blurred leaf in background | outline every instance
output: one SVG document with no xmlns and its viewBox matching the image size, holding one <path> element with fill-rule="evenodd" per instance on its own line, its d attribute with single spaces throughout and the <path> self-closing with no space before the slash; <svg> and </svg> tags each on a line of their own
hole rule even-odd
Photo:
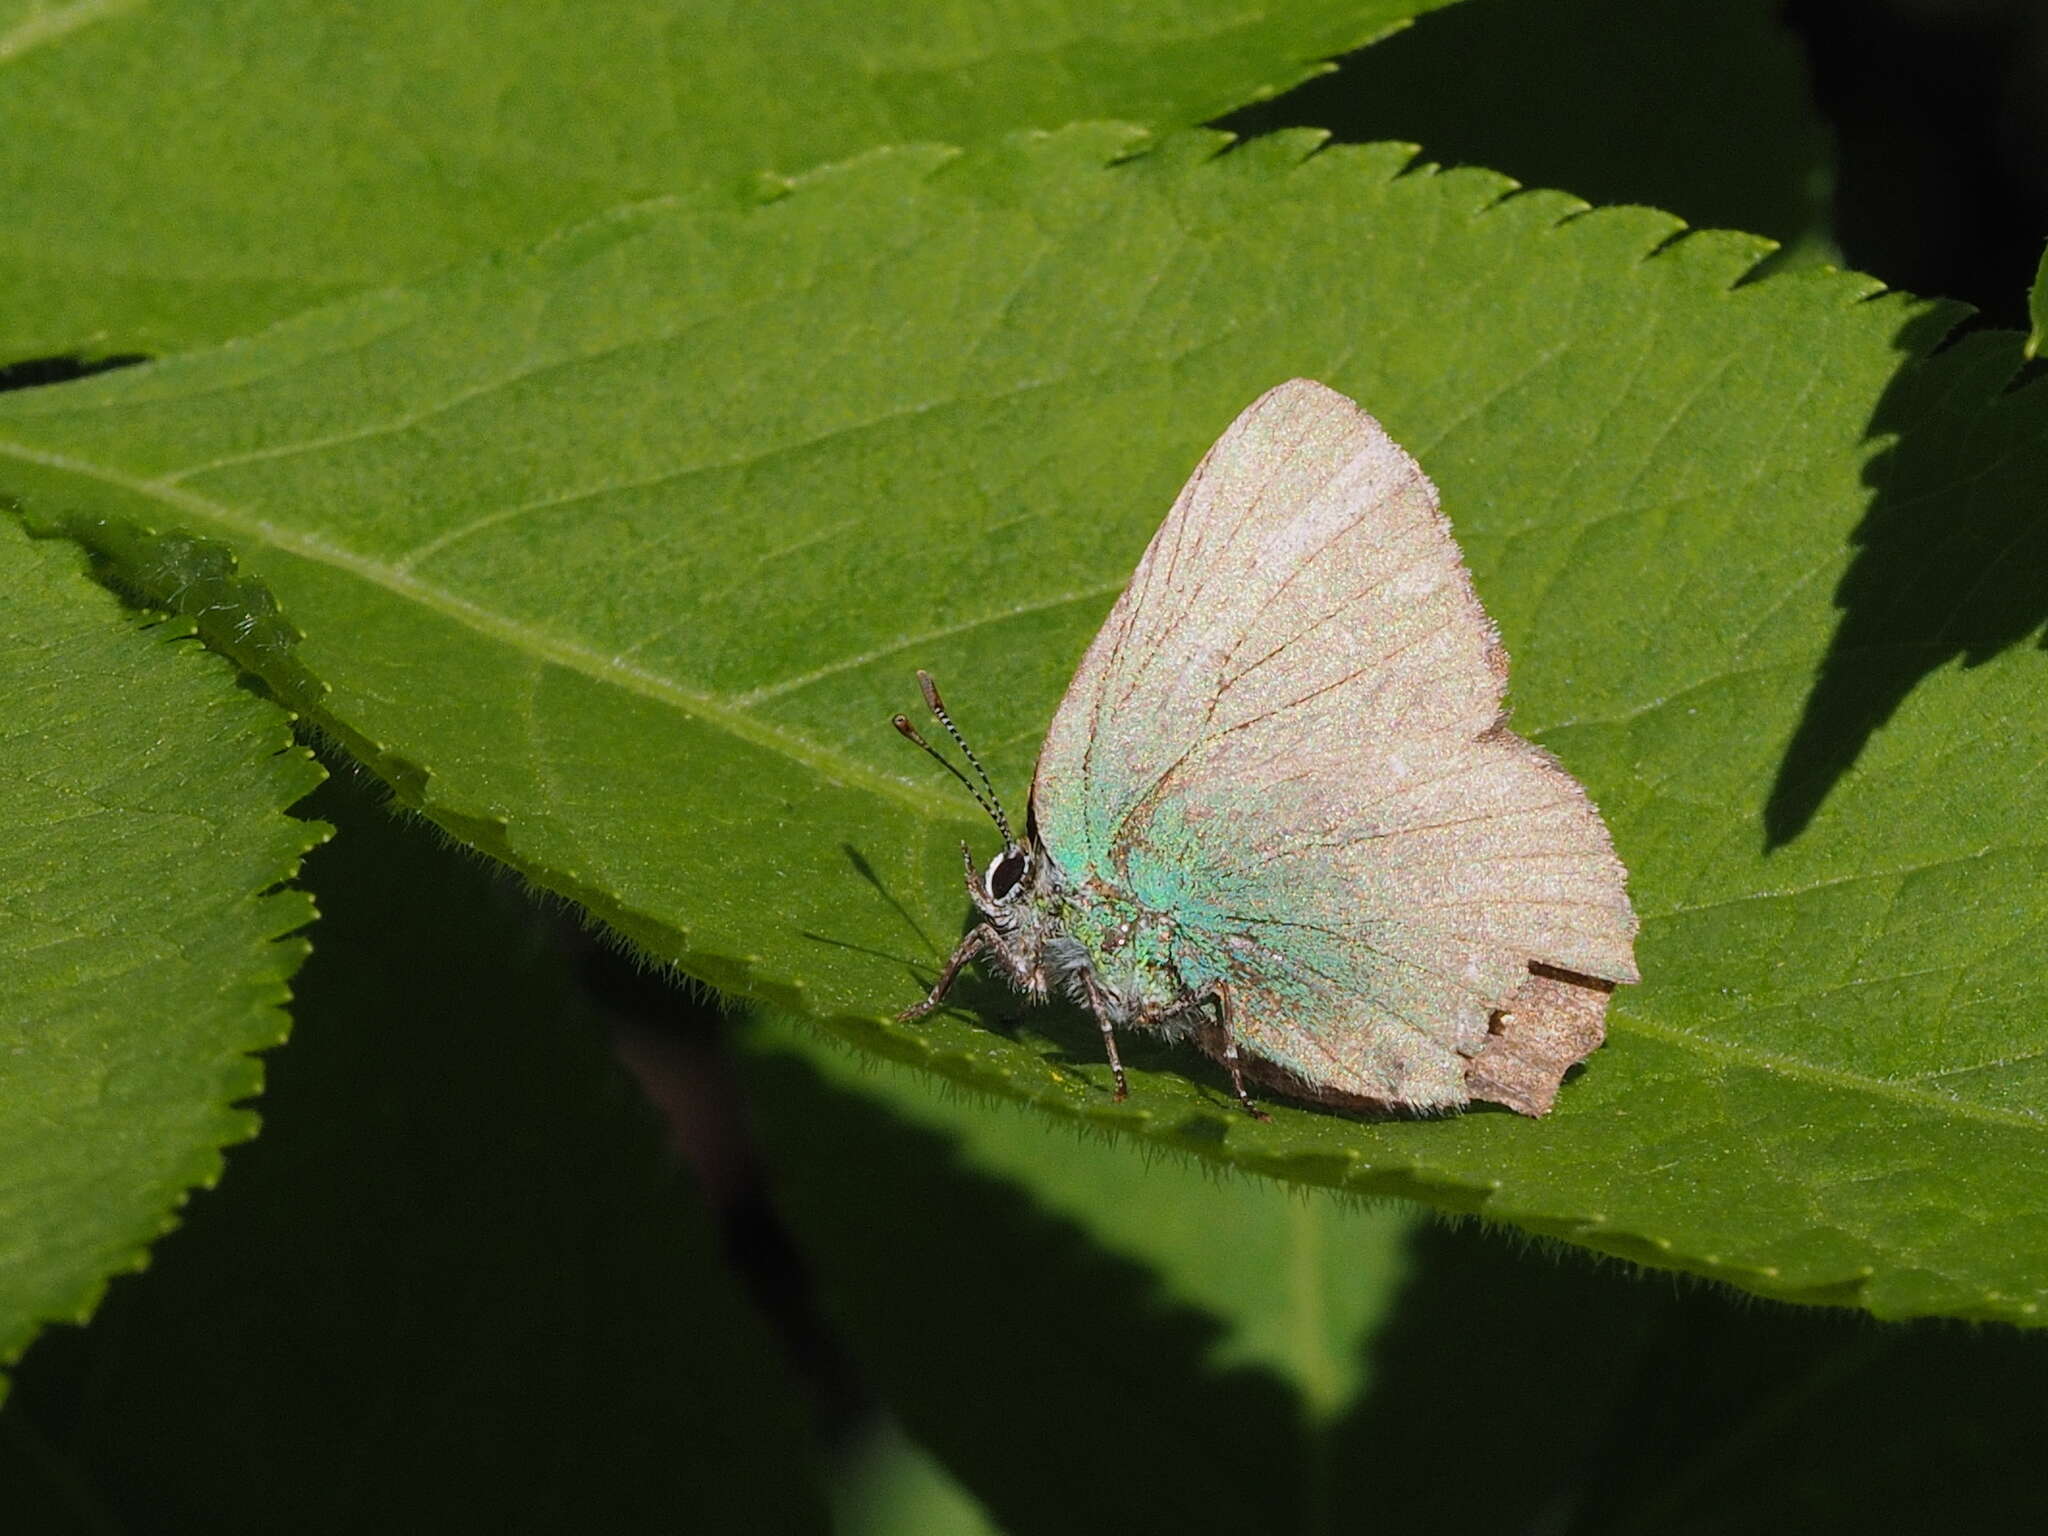
<svg viewBox="0 0 2048 1536">
<path fill-rule="evenodd" d="M 1227 0 L 941 0 L 906 9 L 850 0 L 787 0 L 772 6 L 675 5 L 662 0 L 454 0 L 425 8 L 277 0 L 192 0 L 66 5 L 0 0 L 0 144 L 35 145 L 35 153 L 0 154 L 1 362 L 57 354 L 178 350 L 240 335 L 347 291 L 416 279 L 454 261 L 524 244 L 625 202 L 671 193 L 726 192 L 761 173 L 794 173 L 891 143 L 986 143 L 1014 130 L 1102 118 L 1181 128 L 1279 92 L 1446 0 L 1307 0 L 1271 11 Z"/>
<path fill-rule="evenodd" d="M 199 648 L 189 620 L 147 623 L 93 581 L 76 546 L 27 540 L 14 518 L 0 514 L 0 1364 L 11 1363 L 43 1322 L 83 1319 L 97 1303 L 109 1275 L 143 1267 L 149 1244 L 173 1226 L 188 1192 L 220 1177 L 222 1147 L 255 1134 L 256 1117 L 239 1105 L 262 1081 L 253 1053 L 284 1039 L 289 979 L 308 950 L 302 930 L 315 912 L 304 892 L 277 889 L 327 829 L 284 813 L 321 779 L 281 710 L 238 685 L 233 666 Z"/>
<path fill-rule="evenodd" d="M 1880 1326 L 1856 1316 L 1749 1302 L 1699 1282 L 1646 1283 L 1632 1271 L 1500 1232 L 1215 1174 L 1171 1153 L 1140 1160 L 1081 1131 L 1048 1137 L 1019 1110 L 978 1102 L 920 1075 L 819 1049 L 805 1027 L 773 1023 L 746 1032 L 743 1063 L 773 1191 L 814 1271 L 822 1304 L 886 1399 L 1011 1533 L 1163 1529 L 1325 1532 L 1375 1525 L 1609 1533 L 1785 1529 L 1840 1533 L 1940 1525 L 1990 1531 L 2029 1521 L 2045 1490 L 2031 1446 L 2048 1426 L 2036 1380 L 2048 1363 L 2048 1337 L 1938 1325 Z"/>
<path fill-rule="evenodd" d="M 306 881 L 321 905 L 320 945 L 299 978 L 292 1047 L 270 1061 L 263 1138 L 234 1152 L 222 1187 L 196 1200 L 182 1229 L 157 1247 L 147 1274 L 119 1284 L 89 1331 L 51 1333 L 23 1363 L 15 1396 L 0 1417 L 0 1484 L 10 1490 L 9 1529 L 195 1531 L 816 1530 L 825 1508 L 804 1405 L 788 1365 L 724 1265 L 712 1224 L 571 983 L 571 973 L 522 893 L 419 827 L 404 829 L 360 788 L 338 780 L 314 804 L 340 832 L 308 862 Z"/>
</svg>

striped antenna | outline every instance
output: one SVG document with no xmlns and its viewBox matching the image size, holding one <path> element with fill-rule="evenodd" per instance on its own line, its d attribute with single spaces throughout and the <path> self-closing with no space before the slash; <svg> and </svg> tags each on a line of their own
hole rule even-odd
<svg viewBox="0 0 2048 1536">
<path fill-rule="evenodd" d="M 1002 834 L 1007 849 L 1019 846 L 992 782 L 981 762 L 953 721 L 931 676 L 921 669 L 916 674 L 927 705 L 965 756 L 981 783 L 981 790 L 953 763 L 933 748 L 903 714 L 894 715 L 892 723 L 898 732 L 942 765 L 961 782 Z"/>
</svg>

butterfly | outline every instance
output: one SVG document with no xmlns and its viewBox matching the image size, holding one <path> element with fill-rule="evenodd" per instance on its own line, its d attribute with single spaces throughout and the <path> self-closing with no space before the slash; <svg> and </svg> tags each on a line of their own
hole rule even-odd
<svg viewBox="0 0 2048 1536">
<path fill-rule="evenodd" d="M 1063 990 L 1098 1020 L 1119 1101 L 1129 1093 L 1115 1032 L 1130 1027 L 1189 1042 L 1223 1064 L 1239 1104 L 1263 1120 L 1247 1078 L 1290 1097 L 1353 1109 L 1451 1109 L 1481 1098 L 1532 1116 L 1548 1112 L 1565 1071 L 1599 1047 L 1614 985 L 1638 981 L 1625 872 L 1595 805 L 1557 759 L 1510 731 L 1502 704 L 1508 665 L 1428 478 L 1369 414 L 1331 388 L 1299 378 L 1263 394 L 1228 427 L 1194 471 L 1080 664 L 1042 744 L 1022 840 L 928 674 L 918 673 L 926 704 L 972 765 L 980 787 L 898 714 L 892 724 L 968 787 L 1003 839 L 984 868 L 963 843 L 968 893 L 980 916 L 905 1021 L 939 1008 L 963 967 L 978 960 L 1037 1001 Z"/>
</svg>

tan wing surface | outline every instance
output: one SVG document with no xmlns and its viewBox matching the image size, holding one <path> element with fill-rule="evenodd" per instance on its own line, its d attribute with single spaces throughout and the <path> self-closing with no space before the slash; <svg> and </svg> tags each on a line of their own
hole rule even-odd
<svg viewBox="0 0 2048 1536">
<path fill-rule="evenodd" d="M 1190 948 L 1216 958 L 1237 995 L 1237 1036 L 1262 1058 L 1337 1093 L 1415 1103 L 1462 1102 L 1465 1062 L 1485 1045 L 1490 1018 L 1527 978 L 1531 961 L 1607 981 L 1633 981 L 1634 917 L 1600 816 L 1571 776 L 1500 723 L 1507 664 L 1426 476 L 1369 415 L 1328 387 L 1297 379 L 1261 396 L 1227 430 L 1194 472 L 1081 664 L 1048 734 L 1032 795 L 1041 841 L 1070 876 L 1100 879 L 1181 922 Z"/>
</svg>

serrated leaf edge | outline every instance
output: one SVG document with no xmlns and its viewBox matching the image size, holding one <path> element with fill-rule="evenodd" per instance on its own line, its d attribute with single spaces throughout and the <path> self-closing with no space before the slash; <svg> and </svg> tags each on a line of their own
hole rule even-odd
<svg viewBox="0 0 2048 1536">
<path fill-rule="evenodd" d="M 1387 183 L 1428 179 L 1464 190 L 1464 217 L 1536 216 L 1532 234 L 1570 239 L 1622 219 L 1640 226 L 1636 271 L 1682 262 L 1724 295 L 1775 284 L 1820 286 L 1845 306 L 1907 296 L 1869 276 L 1824 265 L 1759 274 L 1775 243 L 1735 232 L 1695 229 L 1659 210 L 1623 205 L 1596 207 L 1563 193 L 1527 188 L 1497 172 L 1425 163 L 1413 144 L 1331 145 L 1320 130 L 1289 130 L 1245 140 L 1210 129 L 1155 135 L 1140 125 L 1095 122 L 1021 133 L 977 152 L 936 144 L 888 146 L 739 191 L 729 203 L 755 212 L 879 167 L 899 167 L 925 178 L 1033 146 L 1104 169 L 1169 174 L 1188 165 L 1241 174 L 1362 173 Z M 1483 1216 L 1503 1185 L 1431 1169 L 1424 1158 L 1383 1166 L 1359 1159 L 1338 1176 L 1286 1153 L 1264 1156 L 1225 1137 L 1191 1140 L 1147 1108 L 1087 1104 L 1051 1081 L 1032 1086 L 898 1030 L 882 1016 L 813 1011 L 805 978 L 764 979 L 750 957 L 695 950 L 687 931 L 627 906 L 577 874 L 522 860 L 511 823 L 492 815 L 474 816 L 430 793 L 431 767 L 419 764 L 409 793 L 403 763 L 315 705 L 306 712 L 399 789 L 401 798 L 454 835 L 511 865 L 533 884 L 585 906 L 594 918 L 686 977 L 803 1015 L 848 1044 L 1109 1132 L 1298 1184 L 1416 1199 L 1442 1209 Z M 943 821 L 932 795 L 858 765 L 840 764 L 816 744 L 738 714 L 719 702 L 548 638 L 468 601 L 409 581 L 402 587 L 346 551 L 246 516 L 162 481 L 136 480 L 75 459 L 0 441 L 0 452 L 164 501 L 403 594 L 480 631 L 532 645 L 549 660 L 673 705 L 755 746 L 782 753 L 832 783 L 853 783 Z M 1724 1280 L 1776 1299 L 1805 1304 L 1873 1306 L 1868 1294 L 1875 1272 L 1868 1264 L 1837 1276 L 1790 1281 L 1776 1268 L 1678 1251 L 1673 1239 L 1614 1228 L 1602 1214 L 1519 1210 L 1503 1218 L 1513 1225 L 1641 1264 Z M 1925 362 L 1969 312 L 1953 304 L 1935 310 L 1902 348 L 1902 371 Z M 1938 1314 L 2040 1324 L 2039 1303 L 1987 1292 L 1980 1303 Z M 549 237 L 535 251 L 573 241 L 687 199 L 671 197 L 622 208 Z"/>
</svg>

